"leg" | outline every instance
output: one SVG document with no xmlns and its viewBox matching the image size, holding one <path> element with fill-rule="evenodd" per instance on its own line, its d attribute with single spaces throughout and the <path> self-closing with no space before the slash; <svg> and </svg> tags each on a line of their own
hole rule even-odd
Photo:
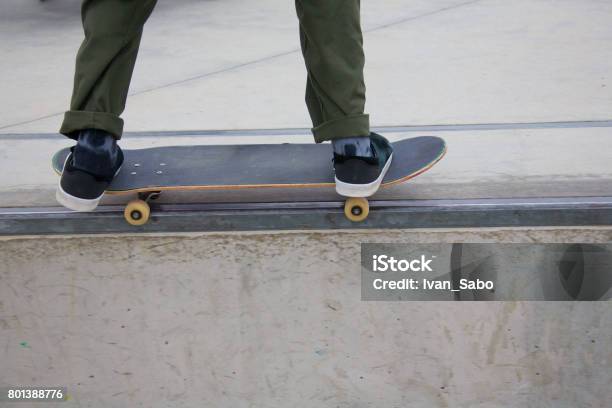
<svg viewBox="0 0 612 408">
<path fill-rule="evenodd" d="M 296 7 L 300 25 L 300 35 L 302 50 L 308 74 L 306 93 L 306 101 L 313 124 L 313 132 L 316 143 L 339 138 L 369 136 L 370 132 L 368 115 L 364 114 L 365 98 L 365 87 L 363 73 L 364 63 L 363 42 L 360 24 L 360 0 L 296 0 Z"/>
<path fill-rule="evenodd" d="M 111 134 L 118 139 L 122 136 L 123 121 L 119 116 L 124 110 L 130 82 L 139 47 L 143 26 L 156 4 L 156 0 L 84 0 L 82 4 L 82 19 L 85 37 L 77 55 L 73 93 L 71 102 L 70 111 L 66 112 L 60 133 L 76 140 L 78 131 L 85 129 L 101 129 Z"/>
<path fill-rule="evenodd" d="M 352 197 L 366 197 L 375 193 L 380 186 L 392 160 L 392 145 L 383 137 L 370 132 L 368 115 L 364 113 L 365 99 L 363 39 L 360 24 L 360 0 L 296 0 L 296 7 L 300 24 L 300 33 L 302 49 L 308 74 L 306 97 L 306 101 L 313 123 L 313 132 L 316 142 L 332 141 L 336 190 L 341 195 Z M 358 220 L 357 214 L 353 214 L 353 220 Z"/>
<path fill-rule="evenodd" d="M 70 109 L 65 115 L 60 132 L 77 141 L 65 163 L 56 193 L 57 200 L 66 207 L 80 211 L 90 211 L 95 209 L 123 162 L 123 154 L 117 143 L 123 132 L 123 122 L 120 116 L 124 109 L 130 82 L 136 59 L 144 25 L 156 4 L 156 0 L 84 0 L 82 4 L 82 16 L 85 38 L 77 55 L 73 94 Z"/>
</svg>

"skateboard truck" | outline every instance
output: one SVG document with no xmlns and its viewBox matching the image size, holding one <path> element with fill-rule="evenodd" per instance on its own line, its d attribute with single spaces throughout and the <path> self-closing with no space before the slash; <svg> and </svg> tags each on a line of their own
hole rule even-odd
<svg viewBox="0 0 612 408">
<path fill-rule="evenodd" d="M 138 192 L 138 199 L 128 202 L 124 210 L 124 217 L 129 224 L 136 226 L 144 225 L 149 221 L 151 209 L 150 208 L 149 201 L 157 199 L 160 195 L 162 191 L 151 191 L 147 192 Z"/>
</svg>

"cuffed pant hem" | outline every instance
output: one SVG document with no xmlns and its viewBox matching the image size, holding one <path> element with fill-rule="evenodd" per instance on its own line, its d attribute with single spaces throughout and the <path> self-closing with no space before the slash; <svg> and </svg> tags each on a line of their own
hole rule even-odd
<svg viewBox="0 0 612 408">
<path fill-rule="evenodd" d="M 336 119 L 328 121 L 312 129 L 313 134 L 316 142 L 319 143 L 329 140 L 337 139 L 345 137 L 352 137 L 369 136 L 370 132 L 369 115 L 365 114 L 359 114 Z"/>
<path fill-rule="evenodd" d="M 76 131 L 87 129 L 97 129 L 106 131 L 113 135 L 118 141 L 121 137 L 123 132 L 123 120 L 116 115 L 111 113 L 101 112 L 77 111 L 67 111 L 64 116 L 64 120 L 60 129 L 60 133 L 72 139 L 76 139 Z"/>
</svg>

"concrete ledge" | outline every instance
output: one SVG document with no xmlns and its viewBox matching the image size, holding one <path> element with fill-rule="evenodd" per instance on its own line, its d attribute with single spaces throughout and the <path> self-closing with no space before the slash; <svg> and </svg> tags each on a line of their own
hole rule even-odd
<svg viewBox="0 0 612 408">
<path fill-rule="evenodd" d="M 612 226 L 612 197 L 563 198 L 522 199 L 434 200 L 408 200 L 374 201 L 370 202 L 371 212 L 367 220 L 360 223 L 352 223 L 343 215 L 343 202 L 338 201 L 328 202 L 203 204 L 151 204 L 152 212 L 151 218 L 145 226 L 135 227 L 127 224 L 123 217 L 123 206 L 103 206 L 91 213 L 77 213 L 58 207 L 36 208 L 5 208 L 0 211 L 0 235 L 93 234 L 115 233 L 239 231 L 328 230 L 369 229 L 458 228 L 544 226 Z"/>
</svg>

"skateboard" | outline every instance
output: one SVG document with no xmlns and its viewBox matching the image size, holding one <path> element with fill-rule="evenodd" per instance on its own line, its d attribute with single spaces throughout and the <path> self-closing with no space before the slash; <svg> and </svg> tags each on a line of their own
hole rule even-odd
<svg viewBox="0 0 612 408">
<path fill-rule="evenodd" d="M 138 194 L 138 199 L 127 202 L 124 213 L 126 221 L 133 225 L 143 225 L 148 221 L 151 211 L 148 202 L 166 191 L 179 190 L 218 190 L 316 188 L 335 188 L 330 144 L 284 144 L 227 145 L 201 145 L 156 147 L 123 151 L 125 159 L 121 169 L 107 190 L 105 194 Z M 446 145 L 443 139 L 431 136 L 422 136 L 392 142 L 394 151 L 391 165 L 382 183 L 382 188 L 407 181 L 428 170 L 443 157 L 446 151 Z M 367 198 L 346 198 L 343 212 L 350 221 L 357 222 L 365 220 L 370 212 Z M 52 165 L 57 174 L 61 174 L 65 160 L 70 152 L 69 148 L 63 148 L 52 157 Z"/>
</svg>

